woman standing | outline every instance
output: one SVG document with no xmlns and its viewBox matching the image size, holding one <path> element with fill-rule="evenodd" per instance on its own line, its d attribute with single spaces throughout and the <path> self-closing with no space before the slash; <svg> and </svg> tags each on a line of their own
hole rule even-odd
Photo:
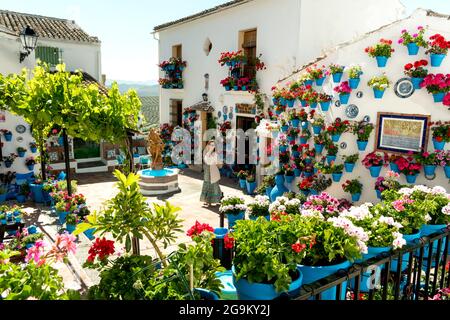
<svg viewBox="0 0 450 320">
<path fill-rule="evenodd" d="M 212 204 L 220 203 L 222 197 L 222 193 L 219 184 L 220 177 L 218 156 L 215 150 L 215 141 L 209 141 L 205 148 L 203 152 L 203 158 L 204 180 L 200 200 L 204 202 L 204 206 L 209 206 Z"/>
</svg>

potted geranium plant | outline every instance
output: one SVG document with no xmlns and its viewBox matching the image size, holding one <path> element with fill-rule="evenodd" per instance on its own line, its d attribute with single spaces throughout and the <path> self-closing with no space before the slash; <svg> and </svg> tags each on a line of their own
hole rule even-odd
<svg viewBox="0 0 450 320">
<path fill-rule="evenodd" d="M 321 193 L 326 190 L 326 189 L 332 185 L 332 180 L 321 174 L 317 174 L 317 175 L 312 176 L 312 180 L 311 184 L 310 189 L 312 195 L 317 195 Z"/>
<path fill-rule="evenodd" d="M 32 153 L 36 153 L 37 151 L 37 146 L 36 142 L 30 142 L 29 144 L 30 150 Z"/>
<path fill-rule="evenodd" d="M 388 58 L 390 58 L 392 54 L 395 50 L 392 47 L 392 40 L 382 39 L 380 39 L 379 43 L 374 46 L 370 46 L 365 49 L 365 52 L 371 57 L 375 57 L 377 62 L 378 67 L 382 68 L 386 66 Z"/>
<path fill-rule="evenodd" d="M 342 158 L 344 162 L 344 167 L 346 172 L 351 173 L 352 173 L 356 164 L 356 163 L 359 159 L 359 154 L 357 153 L 358 154 L 346 155 L 342 156 Z"/>
<path fill-rule="evenodd" d="M 34 157 L 31 156 L 27 158 L 26 157 L 25 164 L 27 166 L 28 170 L 33 171 L 34 169 L 34 167 L 36 163 L 36 161 Z"/>
<path fill-rule="evenodd" d="M 325 112 L 327 112 L 328 111 L 331 104 L 332 98 L 332 96 L 325 93 L 319 93 L 318 100 L 319 103 L 322 111 Z"/>
<path fill-rule="evenodd" d="M 422 167 L 419 163 L 415 162 L 413 157 L 412 156 L 408 156 L 408 157 L 397 160 L 396 163 L 398 166 L 400 172 L 403 173 L 406 177 L 407 182 L 411 184 L 414 184 L 418 175 L 419 174 Z"/>
<path fill-rule="evenodd" d="M 357 136 L 357 140 L 358 150 L 361 151 L 365 151 L 367 147 L 368 141 L 371 134 L 374 129 L 374 125 L 371 123 L 364 121 L 359 121 L 361 122 L 356 122 L 352 125 L 351 129 L 353 134 Z"/>
<path fill-rule="evenodd" d="M 368 82 L 368 86 L 372 87 L 374 93 L 375 99 L 381 99 L 383 96 L 386 89 L 390 87 L 390 81 L 387 76 L 384 74 L 380 76 L 375 76 L 371 78 Z"/>
<path fill-rule="evenodd" d="M 404 74 L 410 77 L 413 84 L 414 89 L 419 90 L 421 89 L 421 84 L 424 79 L 428 74 L 428 70 L 423 67 L 428 66 L 428 62 L 425 60 L 418 60 L 413 63 L 409 63 L 404 66 Z"/>
<path fill-rule="evenodd" d="M 27 150 L 26 149 L 22 147 L 18 147 L 17 149 L 17 153 L 19 157 L 23 158 L 24 157 Z"/>
<path fill-rule="evenodd" d="M 350 122 L 347 120 L 342 121 L 342 119 L 338 117 L 331 123 L 331 125 L 327 127 L 327 132 L 331 137 L 332 141 L 336 143 L 340 140 L 341 135 L 346 132 L 350 129 Z"/>
<path fill-rule="evenodd" d="M 348 71 L 349 81 L 349 85 L 352 90 L 357 89 L 359 85 L 361 76 L 363 74 L 362 67 L 359 65 L 351 65 Z"/>
<path fill-rule="evenodd" d="M 345 81 L 341 83 L 341 84 L 334 88 L 334 91 L 338 93 L 341 104 L 346 104 L 349 102 L 350 94 L 352 91 L 352 90 L 349 85 L 348 81 Z"/>
<path fill-rule="evenodd" d="M 324 65 L 323 65 L 320 67 L 318 67 L 316 63 L 312 67 L 308 67 L 306 70 L 310 75 L 313 80 L 315 80 L 315 84 L 318 86 L 322 86 L 325 80 L 327 75 L 329 74 Z"/>
<path fill-rule="evenodd" d="M 358 179 L 354 179 L 352 180 L 348 180 L 343 184 L 342 185 L 344 192 L 350 193 L 352 198 L 353 203 L 354 202 L 358 202 L 360 199 L 363 187 L 363 185 Z"/>
<path fill-rule="evenodd" d="M 324 133 L 322 133 L 315 136 L 314 137 L 314 147 L 317 154 L 321 154 L 323 150 L 324 146 L 327 142 L 327 141 L 326 137 Z"/>
<path fill-rule="evenodd" d="M 325 125 L 325 121 L 324 117 L 320 114 L 316 112 L 312 112 L 316 110 L 312 110 L 309 117 L 311 119 L 309 120 L 312 126 L 314 135 L 319 135 L 324 127 Z"/>
<path fill-rule="evenodd" d="M 422 152 L 416 154 L 414 158 L 415 158 L 416 162 L 424 167 L 424 172 L 425 176 L 434 176 L 438 162 L 437 158 L 436 157 L 436 153 Z"/>
<path fill-rule="evenodd" d="M 332 178 L 334 182 L 340 182 L 341 179 L 343 174 L 344 166 L 343 164 L 337 164 L 334 162 L 332 162 L 329 167 L 328 172 L 328 173 L 332 175 Z"/>
<path fill-rule="evenodd" d="M 407 47 L 409 56 L 410 55 L 417 55 L 420 47 L 427 48 L 428 44 L 424 37 L 425 30 L 422 26 L 418 26 L 416 32 L 412 34 L 410 34 L 406 29 L 402 30 L 400 39 L 398 41 L 399 44 L 402 44 Z"/>
<path fill-rule="evenodd" d="M 6 141 L 11 141 L 12 139 L 12 132 L 6 129 L 0 129 L 1 132 L 4 136 Z"/>
<path fill-rule="evenodd" d="M 269 208 L 270 204 L 270 200 L 268 196 L 257 195 L 253 201 L 247 204 L 247 208 L 246 213 L 250 220 L 255 220 L 260 217 L 264 217 L 265 219 L 269 221 L 270 219 Z"/>
<path fill-rule="evenodd" d="M 425 54 L 430 54 L 430 59 L 432 68 L 433 67 L 439 67 L 447 54 L 450 47 L 450 42 L 445 39 L 441 34 L 436 34 L 432 36 L 431 36 L 429 41 L 428 42 L 428 49 Z"/>
<path fill-rule="evenodd" d="M 224 87 L 226 91 L 230 91 L 234 86 L 235 81 L 234 78 L 230 77 L 228 77 L 220 81 L 220 84 Z"/>
<path fill-rule="evenodd" d="M 303 94 L 303 99 L 308 102 L 307 103 L 311 109 L 315 109 L 316 108 L 319 101 L 319 93 L 311 88 L 308 88 Z"/>
<path fill-rule="evenodd" d="M 297 186 L 300 191 L 306 196 L 308 196 L 310 192 L 310 190 L 312 186 L 313 177 L 306 177 L 304 178 L 298 182 Z"/>
<path fill-rule="evenodd" d="M 292 127 L 297 128 L 300 126 L 300 121 L 299 116 L 295 109 L 291 109 L 293 110 L 289 110 L 288 114 L 288 118 L 291 123 Z"/>
<path fill-rule="evenodd" d="M 388 190 L 396 190 L 400 189 L 401 185 L 398 181 L 399 177 L 400 177 L 399 173 L 397 173 L 393 171 L 388 171 L 385 177 L 378 177 L 375 183 L 375 188 L 377 196 L 378 199 L 382 199 L 382 195 L 383 191 Z"/>
<path fill-rule="evenodd" d="M 332 76 L 334 84 L 335 83 L 340 83 L 342 78 L 342 77 L 345 67 L 341 65 L 335 64 L 333 64 L 333 63 L 329 65 L 329 72 Z"/>
<path fill-rule="evenodd" d="M 391 172 L 392 171 L 398 173 L 400 173 L 397 163 L 396 163 L 399 159 L 404 158 L 403 156 L 395 154 L 392 154 L 388 156 L 388 160 Z"/>
<path fill-rule="evenodd" d="M 306 86 L 310 86 L 314 83 L 313 82 L 314 79 L 310 73 L 306 72 L 306 73 L 301 74 L 298 79 L 297 82 L 302 85 Z"/>
<path fill-rule="evenodd" d="M 10 168 L 17 157 L 18 157 L 17 154 L 12 153 L 8 156 L 3 157 L 3 161 L 5 165 L 6 168 Z"/>
<path fill-rule="evenodd" d="M 335 161 L 336 161 L 336 156 L 338 152 L 338 146 L 331 141 L 326 141 L 325 148 L 327 152 L 326 161 L 330 164 Z"/>
<path fill-rule="evenodd" d="M 287 163 L 283 165 L 283 168 L 285 180 L 287 184 L 291 184 L 293 181 L 295 177 L 293 168 L 292 167 L 290 164 Z"/>
<path fill-rule="evenodd" d="M 437 151 L 436 153 L 436 157 L 440 166 L 444 168 L 444 171 L 447 178 L 450 179 L 450 150 L 445 150 L 447 151 Z"/>
<path fill-rule="evenodd" d="M 294 144 L 296 139 L 298 136 L 300 132 L 300 129 L 292 127 L 289 127 L 289 128 L 286 134 L 287 134 L 288 141 L 290 144 Z"/>
<path fill-rule="evenodd" d="M 222 199 L 220 208 L 219 209 L 220 212 L 227 215 L 229 229 L 232 229 L 236 223 L 237 220 L 241 220 L 245 218 L 245 212 L 247 208 L 244 201 L 241 197 L 233 196 L 227 196 Z"/>
<path fill-rule="evenodd" d="M 70 233 L 72 233 L 76 228 L 76 226 L 78 218 L 76 214 L 71 213 L 66 216 L 66 230 Z"/>
<path fill-rule="evenodd" d="M 236 175 L 239 180 L 240 187 L 243 189 L 247 188 L 246 187 L 246 180 L 249 173 L 245 170 L 239 170 Z"/>
<path fill-rule="evenodd" d="M 433 123 L 431 123 L 432 127 L 431 129 L 432 131 L 434 149 L 438 151 L 446 149 L 445 148 L 445 144 L 450 141 L 450 124 L 446 122 L 444 123 L 440 121 Z"/>
<path fill-rule="evenodd" d="M 443 102 L 444 97 L 446 93 L 450 90 L 450 80 L 449 82 L 450 76 L 446 75 L 440 73 L 438 74 L 428 74 L 421 83 L 421 88 L 426 87 L 428 93 L 433 95 L 434 102 L 439 103 Z"/>
<path fill-rule="evenodd" d="M 304 130 L 303 129 L 300 135 L 300 144 L 302 145 L 306 145 L 308 141 L 311 137 L 312 136 L 310 130 L 308 129 Z"/>
<path fill-rule="evenodd" d="M 371 176 L 375 178 L 379 177 L 382 167 L 387 165 L 388 159 L 388 157 L 386 153 L 381 154 L 376 152 L 372 152 L 372 153 L 367 154 L 365 158 L 362 160 L 362 164 L 368 169 L 370 170 L 370 172 Z"/>
<path fill-rule="evenodd" d="M 247 192 L 249 195 L 253 195 L 256 188 L 256 182 L 254 174 L 249 174 L 246 178 L 246 186 Z"/>
</svg>

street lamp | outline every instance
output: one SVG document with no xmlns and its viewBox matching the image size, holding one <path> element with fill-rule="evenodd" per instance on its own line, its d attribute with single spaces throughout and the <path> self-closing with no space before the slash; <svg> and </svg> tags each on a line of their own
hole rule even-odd
<svg viewBox="0 0 450 320">
<path fill-rule="evenodd" d="M 23 51 L 20 52 L 20 62 L 21 64 L 24 60 L 36 47 L 38 36 L 34 30 L 29 26 L 26 26 L 20 34 L 19 33 L 21 44 L 22 42 Z"/>
</svg>

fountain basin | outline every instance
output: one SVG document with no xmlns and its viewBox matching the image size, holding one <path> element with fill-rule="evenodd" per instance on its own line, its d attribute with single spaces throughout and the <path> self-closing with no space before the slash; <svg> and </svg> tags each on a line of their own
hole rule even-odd
<svg viewBox="0 0 450 320">
<path fill-rule="evenodd" d="M 140 177 L 139 185 L 141 189 L 142 194 L 146 196 L 150 196 L 161 195 L 179 191 L 178 180 L 179 169 L 171 169 L 165 168 L 161 170 L 156 170 L 148 169 L 137 172 Z"/>
</svg>

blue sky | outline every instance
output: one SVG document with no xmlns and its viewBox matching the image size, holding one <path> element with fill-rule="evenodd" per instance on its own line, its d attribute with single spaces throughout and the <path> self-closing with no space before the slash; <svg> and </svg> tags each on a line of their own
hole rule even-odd
<svg viewBox="0 0 450 320">
<path fill-rule="evenodd" d="M 155 25 L 180 18 L 203 10 L 225 2 L 226 0 L 88 0 L 0 0 L 0 9 L 44 15 L 63 18 L 73 19 L 89 34 L 99 37 L 102 42 L 102 55 L 103 71 L 109 79 L 135 81 L 143 81 L 156 80 L 158 76 L 156 64 L 158 63 L 157 54 L 157 42 L 150 33 Z M 442 13 L 450 14 L 450 0 L 402 0 L 410 13 L 417 7 L 429 8 Z"/>
</svg>

